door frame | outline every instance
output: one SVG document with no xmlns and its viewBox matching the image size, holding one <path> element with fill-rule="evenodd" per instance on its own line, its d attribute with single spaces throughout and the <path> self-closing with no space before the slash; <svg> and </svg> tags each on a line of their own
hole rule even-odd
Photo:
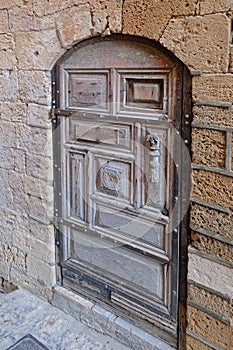
<svg viewBox="0 0 233 350">
<path fill-rule="evenodd" d="M 57 131 L 60 126 L 60 120 L 58 108 L 59 104 L 59 64 L 64 60 L 67 55 L 70 55 L 81 47 L 88 45 L 99 40 L 105 40 L 105 38 L 95 37 L 96 38 L 87 39 L 77 44 L 62 55 L 56 63 L 52 71 L 52 104 L 51 115 L 53 130 L 53 144 L 54 166 L 54 219 L 55 233 L 57 283 L 62 286 L 62 269 L 61 265 L 63 248 L 61 233 L 59 230 L 59 218 L 57 213 L 57 209 L 59 205 L 60 195 L 62 191 L 60 178 L 61 176 L 61 160 L 60 147 L 57 147 L 60 143 L 59 133 Z M 190 239 L 190 231 L 189 227 L 190 213 L 188 209 L 179 225 L 179 230 L 178 253 L 179 253 L 177 270 L 178 276 L 178 316 L 177 343 L 178 349 L 186 349 L 186 317 L 187 295 L 187 276 L 188 254 L 187 250 Z M 178 124 L 177 128 L 180 136 L 184 142 L 182 145 L 182 153 L 187 155 L 187 150 L 191 155 L 191 132 L 192 112 L 191 89 L 191 76 L 189 71 L 185 65 L 181 62 L 170 52 L 160 44 L 152 40 L 136 36 L 115 34 L 110 37 L 116 37 L 121 40 L 125 38 L 130 40 L 143 42 L 156 47 L 162 52 L 176 60 L 183 65 L 183 69 L 182 104 L 181 119 Z M 178 200 L 180 209 L 182 212 L 184 207 L 187 208 L 187 204 L 190 200 L 191 172 L 190 161 L 183 155 L 179 171 L 182 184 Z"/>
</svg>

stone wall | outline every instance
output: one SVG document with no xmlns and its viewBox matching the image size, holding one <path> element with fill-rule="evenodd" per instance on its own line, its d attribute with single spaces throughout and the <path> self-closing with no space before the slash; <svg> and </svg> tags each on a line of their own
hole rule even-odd
<svg viewBox="0 0 233 350">
<path fill-rule="evenodd" d="M 193 103 L 192 155 L 193 161 L 193 182 L 191 216 L 191 242 L 189 248 L 187 325 L 187 350 L 229 349 L 233 342 L 232 329 L 233 310 L 231 305 L 233 294 L 232 262 L 233 224 L 233 188 L 232 184 L 233 170 L 233 113 L 232 109 L 233 97 L 233 0 L 227 0 L 96 0 L 1 0 L 0 5 L 0 140 L 0 178 L 1 182 L 0 223 L 0 276 L 16 285 L 20 285 L 48 298 L 52 296 L 52 287 L 56 284 L 54 231 L 52 223 L 53 210 L 52 135 L 50 116 L 51 100 L 51 70 L 54 64 L 65 51 L 81 40 L 100 34 L 122 33 L 146 37 L 158 41 L 177 56 L 189 69 L 192 75 Z"/>
</svg>

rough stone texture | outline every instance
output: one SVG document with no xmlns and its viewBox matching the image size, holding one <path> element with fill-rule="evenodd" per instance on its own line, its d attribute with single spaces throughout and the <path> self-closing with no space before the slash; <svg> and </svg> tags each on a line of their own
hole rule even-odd
<svg viewBox="0 0 233 350">
<path fill-rule="evenodd" d="M 19 92 L 21 101 L 26 102 L 37 103 L 39 104 L 50 105 L 51 101 L 51 76 L 50 72 L 38 71 L 32 70 L 19 71 Z"/>
<path fill-rule="evenodd" d="M 110 0 L 99 1 L 93 0 L 89 0 L 92 18 L 92 22 L 94 29 L 97 34 L 102 33 L 108 33 L 108 29 L 110 33 L 120 33 L 122 26 L 122 5 L 123 1 L 121 0 L 114 1 Z"/>
<path fill-rule="evenodd" d="M 28 333 L 32 334 L 36 338 L 50 350 L 127 350 L 131 349 L 108 336 L 90 329 L 85 325 L 51 305 L 47 302 L 21 289 L 8 294 L 0 294 L 0 328 L 1 350 L 6 350 Z"/>
<path fill-rule="evenodd" d="M 4 262 L 7 265 L 11 266 L 13 265 L 20 269 L 25 270 L 26 266 L 26 255 L 20 251 L 20 250 L 15 247 L 10 246 L 3 244 L 1 244 L 0 247 L 0 261 Z"/>
<path fill-rule="evenodd" d="M 193 77 L 193 99 L 196 103 L 198 101 L 211 102 L 221 101 L 224 102 L 233 102 L 233 88 L 232 90 L 233 82 L 233 75 L 229 74 L 223 75 L 207 75 L 203 76 Z"/>
<path fill-rule="evenodd" d="M 16 58 L 14 48 L 14 40 L 12 34 L 0 34 L 0 61 L 2 62 L 1 67 L 1 69 L 13 69 L 16 64 Z"/>
<path fill-rule="evenodd" d="M 232 269 L 230 268 L 197 255 L 193 252 L 189 252 L 188 278 L 192 281 L 200 284 L 215 291 L 227 296 L 227 297 L 232 298 L 233 296 L 233 286 L 232 273 Z"/>
<path fill-rule="evenodd" d="M 28 103 L 30 104 L 27 104 L 27 124 L 32 126 L 43 127 L 47 127 L 51 128 L 51 122 L 49 114 L 50 110 L 50 107 L 48 106 L 41 105 L 32 103 Z"/>
<path fill-rule="evenodd" d="M 28 254 L 26 263 L 27 265 L 27 274 L 33 278 L 34 279 L 35 279 L 43 285 L 48 286 L 48 288 L 51 284 L 54 286 L 56 282 L 55 270 L 55 266 L 52 266 L 51 262 L 50 264 L 46 263 L 35 257 L 31 255 L 29 255 Z"/>
<path fill-rule="evenodd" d="M 215 313 L 225 317 L 226 319 L 231 320 L 233 319 L 233 306 L 231 302 L 223 299 L 220 297 L 192 284 L 188 284 L 188 299 L 198 305 L 200 305 L 205 308 L 214 312 Z"/>
<path fill-rule="evenodd" d="M 192 232 L 191 235 L 191 246 L 195 248 L 202 252 L 213 255 L 230 262 L 233 262 L 233 247 L 225 243 L 223 243 L 217 240 L 207 236 L 200 234 L 196 232 Z"/>
<path fill-rule="evenodd" d="M 192 161 L 197 164 L 200 164 L 214 167 L 225 168 L 226 141 L 226 136 L 224 132 L 214 130 L 194 128 L 192 134 Z"/>
<path fill-rule="evenodd" d="M 158 40 L 162 34 L 166 26 L 172 15 L 171 2 L 168 0 L 163 1 L 157 0 L 153 1 L 133 0 L 127 0 L 124 2 L 123 13 L 123 33 L 128 34 L 132 34 L 151 38 L 152 39 Z M 153 17 L 153 21 L 151 20 Z"/>
<path fill-rule="evenodd" d="M 232 73 L 233 73 L 233 45 L 231 45 L 230 48 L 230 55 L 229 68 L 229 72 Z"/>
<path fill-rule="evenodd" d="M 188 335 L 186 337 L 187 346 L 187 350 L 211 350 L 214 348 L 211 348 L 205 344 L 196 339 L 195 339 L 192 337 Z"/>
<path fill-rule="evenodd" d="M 216 204 L 226 208 L 233 209 L 233 195 L 232 178 L 230 177 L 202 170 L 193 170 L 193 181 L 192 196 L 196 198 L 204 201 L 211 204 Z"/>
<path fill-rule="evenodd" d="M 232 0 L 214 0 L 216 1 L 208 0 L 201 0 L 199 1 L 200 13 L 202 15 L 212 13 L 228 11 L 232 9 L 233 7 Z"/>
<path fill-rule="evenodd" d="M 4 10 L 0 12 L 0 33 L 7 33 L 9 30 L 8 18 L 8 14 L 7 10 Z"/>
<path fill-rule="evenodd" d="M 24 121 L 25 121 L 26 113 L 26 105 L 22 103 L 6 102 L 1 102 L 1 104 L 0 119 L 2 124 L 2 121 L 14 122 L 14 124 L 16 123 L 20 123 Z M 17 114 L 16 112 L 17 110 Z"/>
<path fill-rule="evenodd" d="M 61 47 L 55 30 L 51 29 L 49 30 L 17 33 L 15 37 L 18 66 L 21 69 L 38 69 L 38 67 L 43 70 L 47 70 L 51 69 L 54 63 L 54 59 L 59 56 L 61 51 Z M 51 53 L 48 55 L 48 51 Z"/>
<path fill-rule="evenodd" d="M 90 30 L 92 27 L 90 10 L 90 6 L 88 4 L 84 4 L 79 6 L 74 12 L 73 9 L 68 9 L 64 10 L 61 17 L 59 12 L 57 15 L 56 22 L 56 26 L 58 30 L 62 46 L 67 47 L 83 39 L 91 36 L 91 32 Z"/>
<path fill-rule="evenodd" d="M 225 15 L 219 14 L 217 15 L 210 15 L 203 17 L 192 17 L 183 18 L 185 17 L 171 19 L 160 39 L 160 42 L 179 57 L 191 70 L 200 70 L 207 73 L 220 72 L 227 72 L 228 68 L 229 36 L 229 27 L 230 23 L 228 19 Z"/>
<path fill-rule="evenodd" d="M 233 127 L 233 109 L 231 108 L 219 108 L 207 106 L 194 106 L 193 111 L 193 121 L 195 124 L 206 125 L 218 126 L 229 127 Z"/>
<path fill-rule="evenodd" d="M 161 37 L 168 23 L 173 16 L 185 16 L 194 15 L 196 11 L 197 6 L 197 2 L 194 0 L 181 1 L 177 0 L 172 1 L 166 0 L 165 1 L 161 0 L 148 1 L 138 0 L 125 0 L 123 8 L 123 33 L 129 34 L 133 34 L 151 38 L 157 40 Z"/>
<path fill-rule="evenodd" d="M 17 74 L 15 71 L 9 70 L 0 70 L 0 101 L 4 101 L 5 102 L 9 101 L 14 102 L 18 102 L 18 81 Z"/>
<path fill-rule="evenodd" d="M 231 148 L 231 169 L 233 172 L 233 133 L 232 135 Z"/>
<path fill-rule="evenodd" d="M 28 255 L 29 254 L 38 259 L 45 262 L 46 263 L 54 263 L 55 259 L 55 247 L 53 243 L 44 242 L 39 239 L 36 239 L 34 235 L 31 235 L 30 233 L 20 230 L 16 230 L 12 236 L 12 245 L 19 249 Z"/>
<path fill-rule="evenodd" d="M 232 214 L 228 214 L 212 209 L 193 203 L 192 205 L 191 216 L 191 224 L 195 227 L 203 228 L 204 229 L 211 232 L 216 233 L 223 236 L 224 237 L 228 238 L 233 239 L 233 232 L 232 228 L 233 216 Z"/>
<path fill-rule="evenodd" d="M 194 333 L 225 349 L 229 349 L 230 345 L 230 326 L 225 324 L 224 323 L 205 313 L 190 306 L 189 305 L 187 309 L 188 317 L 188 329 Z"/>
</svg>

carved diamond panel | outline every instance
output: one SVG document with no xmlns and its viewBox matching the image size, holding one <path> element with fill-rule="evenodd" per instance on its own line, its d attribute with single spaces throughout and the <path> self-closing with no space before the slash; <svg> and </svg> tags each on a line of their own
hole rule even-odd
<svg viewBox="0 0 233 350">
<path fill-rule="evenodd" d="M 79 72 L 69 72 L 68 95 L 68 107 L 74 108 L 97 109 L 104 110 L 108 110 L 109 106 L 108 107 L 109 83 L 109 77 L 108 72 L 106 72 L 95 74 L 91 74 Z"/>
<path fill-rule="evenodd" d="M 128 163 L 113 161 L 107 161 L 100 158 L 97 162 L 97 173 L 96 180 L 97 190 L 101 191 L 101 192 L 112 196 L 124 198 L 129 200 L 131 189 L 132 182 L 131 179 L 131 165 Z"/>
</svg>

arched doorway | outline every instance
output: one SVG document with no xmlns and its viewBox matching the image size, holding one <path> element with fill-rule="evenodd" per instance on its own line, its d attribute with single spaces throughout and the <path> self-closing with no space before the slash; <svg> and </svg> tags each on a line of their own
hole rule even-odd
<svg viewBox="0 0 233 350">
<path fill-rule="evenodd" d="M 189 158 L 180 137 L 185 138 L 188 144 L 189 126 L 189 106 L 187 94 L 189 88 L 186 69 L 178 60 L 156 44 L 152 42 L 127 36 L 114 35 L 107 38 L 96 38 L 80 43 L 60 59 L 54 70 L 54 115 L 55 135 L 54 140 L 55 162 L 55 212 L 58 236 L 59 281 L 63 286 L 100 301 L 120 312 L 124 310 L 133 317 L 142 319 L 146 322 L 157 325 L 176 336 L 179 316 L 179 301 L 185 301 L 185 276 L 187 228 L 187 222 L 184 218 L 189 196 Z"/>
</svg>

